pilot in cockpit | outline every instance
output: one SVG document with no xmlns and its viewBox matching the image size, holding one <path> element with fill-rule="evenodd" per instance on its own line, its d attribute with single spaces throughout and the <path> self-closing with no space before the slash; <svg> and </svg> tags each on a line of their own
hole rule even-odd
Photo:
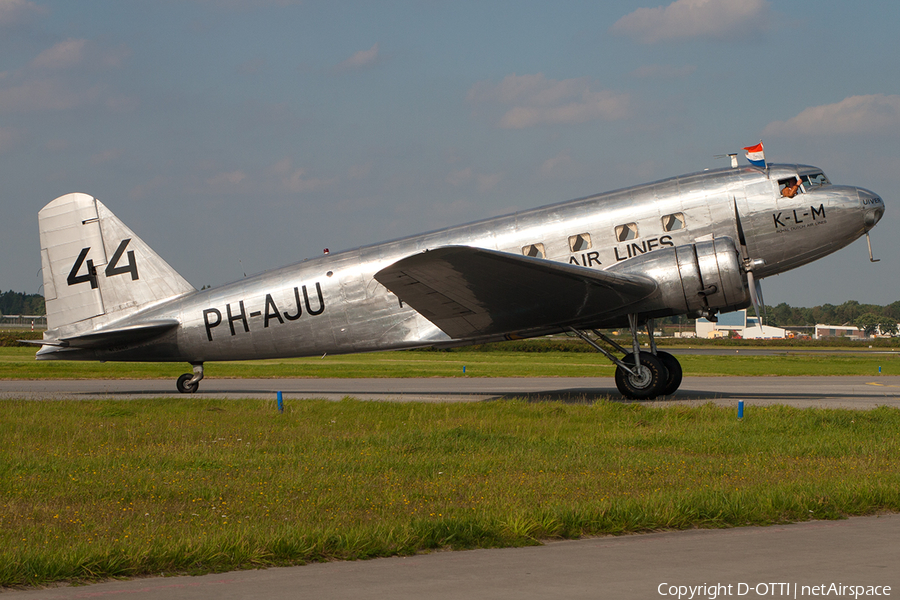
<svg viewBox="0 0 900 600">
<path fill-rule="evenodd" d="M 793 186 L 790 179 L 780 181 L 779 183 L 783 185 L 781 192 L 782 196 L 788 198 L 793 198 L 796 194 L 801 184 L 801 179 L 795 176 Z"/>
</svg>

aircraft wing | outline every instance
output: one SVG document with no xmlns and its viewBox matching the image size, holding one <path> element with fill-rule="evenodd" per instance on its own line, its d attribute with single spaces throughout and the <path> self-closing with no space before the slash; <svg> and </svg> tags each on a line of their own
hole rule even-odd
<svg viewBox="0 0 900 600">
<path fill-rule="evenodd" d="M 622 312 L 626 307 L 647 297 L 657 289 L 657 283 L 651 278 L 633 274 L 614 273 L 496 251 L 464 246 L 446 246 L 407 257 L 377 272 L 374 278 L 454 339 L 584 323 Z"/>
</svg>

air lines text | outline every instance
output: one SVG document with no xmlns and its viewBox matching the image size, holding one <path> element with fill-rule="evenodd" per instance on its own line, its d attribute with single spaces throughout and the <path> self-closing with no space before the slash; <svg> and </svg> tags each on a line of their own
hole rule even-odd
<svg viewBox="0 0 900 600">
<path fill-rule="evenodd" d="M 656 238 L 650 238 L 639 242 L 631 242 L 627 244 L 618 246 L 614 248 L 615 257 L 617 261 L 626 260 L 654 250 L 663 247 L 674 247 L 672 236 L 666 235 Z"/>
</svg>

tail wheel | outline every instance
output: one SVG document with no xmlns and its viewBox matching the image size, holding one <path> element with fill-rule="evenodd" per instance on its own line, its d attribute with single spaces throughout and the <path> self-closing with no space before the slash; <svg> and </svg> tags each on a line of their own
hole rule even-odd
<svg viewBox="0 0 900 600">
<path fill-rule="evenodd" d="M 636 372 L 633 374 L 618 366 L 615 373 L 615 382 L 621 394 L 631 399 L 641 400 L 654 398 L 662 394 L 668 382 L 668 372 L 662 361 L 649 352 L 640 352 L 640 364 L 635 367 L 630 367 Z M 633 354 L 628 353 L 623 357 L 622 362 L 629 366 L 634 365 Z"/>
<path fill-rule="evenodd" d="M 667 383 L 659 395 L 667 396 L 673 394 L 681 385 L 683 374 L 682 368 L 678 360 L 670 353 L 663 351 L 657 351 L 656 357 L 662 362 L 668 373 Z"/>
<path fill-rule="evenodd" d="M 192 384 L 187 383 L 193 378 L 193 373 L 185 373 L 180 376 L 177 380 L 176 386 L 179 392 L 184 393 L 192 393 L 196 392 L 199 386 L 199 382 Z"/>
</svg>

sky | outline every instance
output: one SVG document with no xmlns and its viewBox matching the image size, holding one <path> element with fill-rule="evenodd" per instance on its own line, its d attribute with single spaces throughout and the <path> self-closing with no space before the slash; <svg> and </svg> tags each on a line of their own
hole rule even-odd
<svg viewBox="0 0 900 600">
<path fill-rule="evenodd" d="M 900 236 L 896 236 L 900 169 L 900 2 L 710 0 L 578 2 L 502 1 L 129 0 L 0 0 L 0 289 L 42 294 L 37 211 L 59 195 L 79 191 L 97 197 L 194 286 L 216 285 L 321 254 L 327 246 L 332 252 L 728 164 L 717 156 L 764 141 L 768 161 L 819 165 L 834 183 L 863 186 L 883 196 L 887 213 L 871 235 L 877 263 L 869 263 L 865 238 L 818 262 L 763 281 L 765 303 L 809 306 L 853 300 L 884 305 L 900 299 Z"/>
</svg>

